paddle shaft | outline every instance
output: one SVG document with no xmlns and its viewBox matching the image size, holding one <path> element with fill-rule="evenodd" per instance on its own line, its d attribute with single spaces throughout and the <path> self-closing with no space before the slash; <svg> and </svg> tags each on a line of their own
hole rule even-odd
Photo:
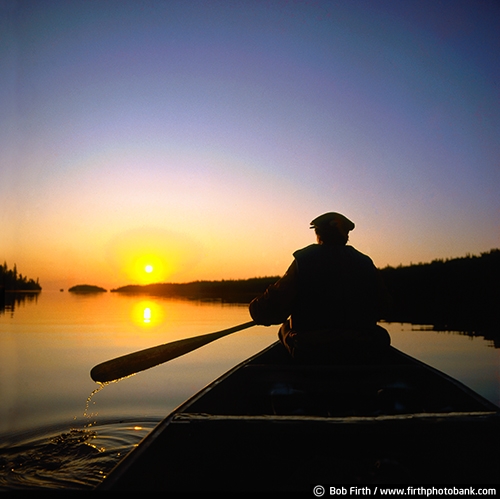
<svg viewBox="0 0 500 499">
<path fill-rule="evenodd" d="M 93 380 L 100 383 L 110 382 L 125 377 L 161 364 L 190 352 L 222 337 L 245 329 L 255 325 L 254 320 L 224 330 L 194 337 L 180 340 L 160 345 L 122 356 L 102 363 L 97 365 L 91 370 L 90 374 Z"/>
</svg>

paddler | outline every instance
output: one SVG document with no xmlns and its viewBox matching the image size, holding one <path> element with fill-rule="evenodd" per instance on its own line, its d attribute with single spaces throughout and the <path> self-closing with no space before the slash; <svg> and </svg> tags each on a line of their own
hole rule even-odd
<svg viewBox="0 0 500 499">
<path fill-rule="evenodd" d="M 251 302 L 249 308 L 253 320 L 260 325 L 282 324 L 279 333 L 280 340 L 292 356 L 298 360 L 317 362 L 347 360 L 354 356 L 363 359 L 386 349 L 390 343 L 390 336 L 385 329 L 377 325 L 386 297 L 380 275 L 371 258 L 347 244 L 350 232 L 356 225 L 341 213 L 329 212 L 314 219 L 310 224 L 315 231 L 317 243 L 294 252 L 294 260 L 284 275 L 261 295 Z"/>
</svg>

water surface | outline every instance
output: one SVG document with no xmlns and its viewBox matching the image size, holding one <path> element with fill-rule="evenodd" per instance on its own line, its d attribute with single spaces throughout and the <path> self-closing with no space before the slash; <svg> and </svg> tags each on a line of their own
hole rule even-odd
<svg viewBox="0 0 500 499">
<path fill-rule="evenodd" d="M 171 341 L 227 328 L 250 320 L 246 306 L 118 294 L 79 295 L 44 291 L 36 299 L 23 301 L 0 314 L 0 489 L 32 487 L 90 489 L 102 480 L 103 476 L 167 414 L 200 389 L 233 366 L 276 340 L 277 327 L 254 327 L 231 335 L 175 360 L 101 388 L 91 380 L 89 372 L 94 365 L 117 356 Z M 499 352 L 490 341 L 453 332 L 437 332 L 424 327 L 407 324 L 385 324 L 391 334 L 393 346 L 453 376 L 496 404 L 500 404 Z"/>
</svg>

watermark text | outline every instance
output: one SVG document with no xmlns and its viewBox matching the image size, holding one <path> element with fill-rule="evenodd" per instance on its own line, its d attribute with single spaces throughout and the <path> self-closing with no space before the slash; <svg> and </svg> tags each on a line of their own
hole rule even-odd
<svg viewBox="0 0 500 499">
<path fill-rule="evenodd" d="M 432 497 L 443 496 L 497 496 L 497 487 L 484 487 L 432 486 L 411 486 L 397 487 L 369 485 L 370 486 L 342 486 L 320 485 L 314 485 L 312 488 L 312 493 L 314 497 L 352 497 L 373 496 L 377 497 L 392 496 L 398 497 L 403 496 L 411 497 L 416 496 Z"/>
</svg>

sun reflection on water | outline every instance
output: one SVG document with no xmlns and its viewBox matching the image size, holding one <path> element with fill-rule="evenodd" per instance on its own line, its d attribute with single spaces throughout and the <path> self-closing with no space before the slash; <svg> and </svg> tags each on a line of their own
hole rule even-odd
<svg viewBox="0 0 500 499">
<path fill-rule="evenodd" d="M 141 300 L 133 305 L 132 310 L 132 319 L 135 324 L 141 327 L 146 328 L 157 326 L 164 322 L 164 310 L 159 304 L 151 300 Z"/>
</svg>

